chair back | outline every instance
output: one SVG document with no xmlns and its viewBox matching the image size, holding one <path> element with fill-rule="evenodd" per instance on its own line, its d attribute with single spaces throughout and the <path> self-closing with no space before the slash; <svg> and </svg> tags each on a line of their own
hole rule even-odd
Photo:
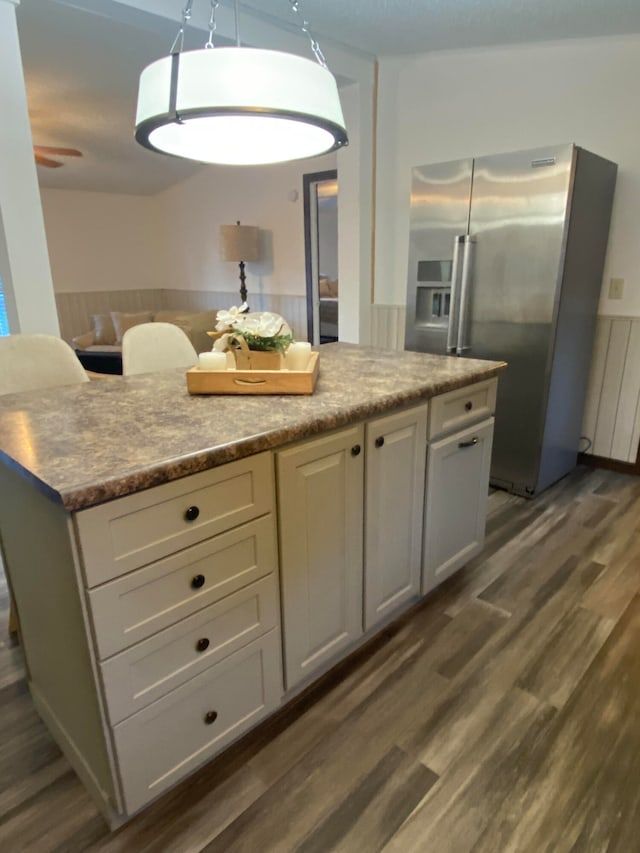
<svg viewBox="0 0 640 853">
<path fill-rule="evenodd" d="M 122 343 L 123 376 L 159 371 L 174 368 L 192 368 L 198 361 L 198 356 L 186 333 L 178 326 L 171 323 L 153 322 L 140 324 L 132 327 L 125 332 Z"/>
<path fill-rule="evenodd" d="M 89 378 L 72 348 L 63 340 L 54 336 L 45 334 L 16 334 L 0 338 L 0 395 L 22 391 L 43 389 L 89 381 Z"/>
</svg>

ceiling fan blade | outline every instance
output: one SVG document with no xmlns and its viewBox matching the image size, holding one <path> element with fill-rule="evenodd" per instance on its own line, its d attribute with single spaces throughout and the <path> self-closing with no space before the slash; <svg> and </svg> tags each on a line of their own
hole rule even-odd
<svg viewBox="0 0 640 853">
<path fill-rule="evenodd" d="M 81 152 L 77 149 L 60 147 L 50 146 L 34 145 L 34 152 L 41 154 L 52 154 L 64 156 L 79 157 L 83 156 Z"/>
<path fill-rule="evenodd" d="M 63 166 L 63 163 L 43 156 L 43 155 L 36 152 L 34 153 L 36 163 L 39 165 L 51 168 L 57 168 Z"/>
</svg>

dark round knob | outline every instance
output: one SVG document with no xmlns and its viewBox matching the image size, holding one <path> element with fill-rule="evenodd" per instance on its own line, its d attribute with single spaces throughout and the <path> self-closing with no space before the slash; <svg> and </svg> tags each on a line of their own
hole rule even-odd
<svg viewBox="0 0 640 853">
<path fill-rule="evenodd" d="M 198 652 L 202 652 L 206 650 L 209 646 L 210 642 L 208 638 L 202 638 L 197 641 L 196 645 L 196 649 Z"/>
<path fill-rule="evenodd" d="M 359 455 L 361 451 L 361 447 L 358 443 L 351 448 L 351 455 L 355 457 Z"/>
<path fill-rule="evenodd" d="M 201 588 L 205 582 L 205 576 L 201 574 L 197 574 L 199 575 L 194 576 L 191 582 L 192 588 L 197 589 Z"/>
<path fill-rule="evenodd" d="M 473 406 L 473 405 L 472 401 L 469 401 L 465 403 L 465 410 L 468 411 L 472 410 Z"/>
<path fill-rule="evenodd" d="M 383 436 L 380 436 L 376 438 L 374 443 L 376 448 L 379 448 L 383 446 L 385 441 Z"/>
<path fill-rule="evenodd" d="M 214 723 L 217 718 L 218 714 L 216 711 L 210 711 L 205 714 L 204 721 L 207 725 Z"/>
<path fill-rule="evenodd" d="M 184 514 L 185 521 L 191 522 L 197 519 L 199 515 L 200 511 L 198 507 L 194 505 L 187 508 Z"/>
</svg>

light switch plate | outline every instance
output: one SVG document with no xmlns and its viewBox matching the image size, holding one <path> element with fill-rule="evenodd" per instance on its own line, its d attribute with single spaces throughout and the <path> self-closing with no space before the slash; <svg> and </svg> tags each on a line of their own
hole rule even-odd
<svg viewBox="0 0 640 853">
<path fill-rule="evenodd" d="M 624 290 L 624 278 L 611 278 L 609 285 L 609 299 L 622 299 Z"/>
</svg>

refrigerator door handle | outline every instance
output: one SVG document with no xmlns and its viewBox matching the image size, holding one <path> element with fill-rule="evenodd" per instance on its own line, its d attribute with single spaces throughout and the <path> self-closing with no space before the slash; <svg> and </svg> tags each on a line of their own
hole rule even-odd
<svg viewBox="0 0 640 853">
<path fill-rule="evenodd" d="M 449 323 L 447 332 L 446 353 L 456 353 L 458 330 L 459 302 L 459 289 L 460 245 L 465 241 L 465 235 L 456 235 L 454 239 L 451 276 L 450 302 L 449 315 Z"/>
<path fill-rule="evenodd" d="M 458 330 L 456 351 L 457 355 L 462 355 L 470 349 L 470 345 L 467 341 L 468 329 L 468 313 L 471 285 L 471 278 L 472 268 L 474 239 L 467 235 L 464 239 L 464 244 L 462 268 L 460 293 L 458 319 Z"/>
</svg>

